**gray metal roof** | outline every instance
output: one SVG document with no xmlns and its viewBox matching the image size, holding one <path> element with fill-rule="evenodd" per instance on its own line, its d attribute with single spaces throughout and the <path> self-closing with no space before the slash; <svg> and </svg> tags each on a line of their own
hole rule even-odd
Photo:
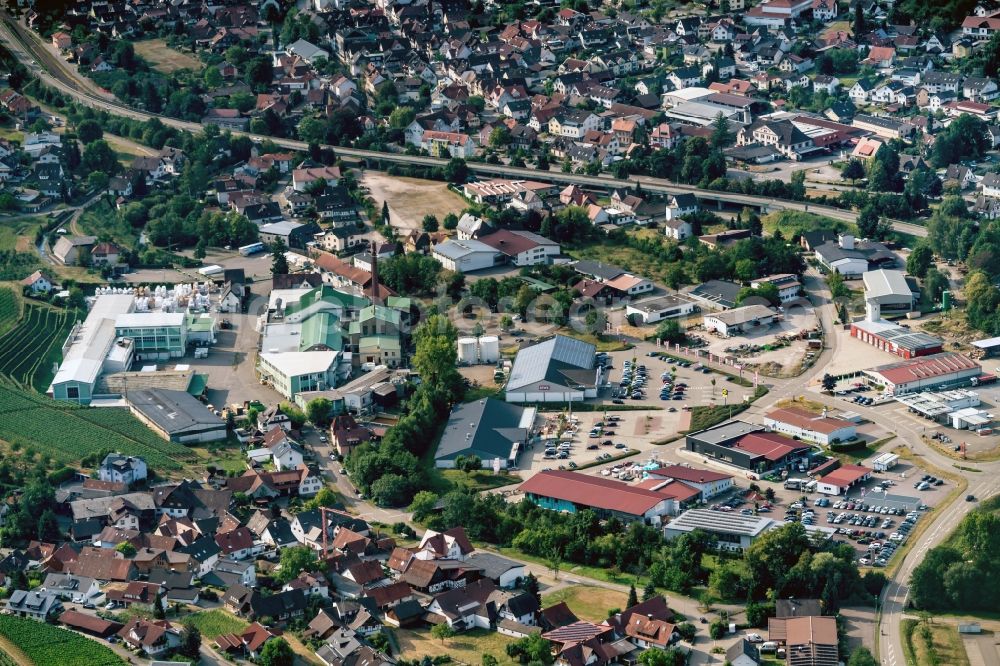
<svg viewBox="0 0 1000 666">
<path fill-rule="evenodd" d="M 747 516 L 735 513 L 727 513 L 705 509 L 692 509 L 685 512 L 672 521 L 666 526 L 667 530 L 687 532 L 699 529 L 714 533 L 734 534 L 754 537 L 760 534 L 775 522 L 771 518 L 759 516 Z"/>
<path fill-rule="evenodd" d="M 731 421 L 700 431 L 690 434 L 689 436 L 701 442 L 712 444 L 720 444 L 742 436 L 748 434 L 764 430 L 763 426 L 736 420 Z"/>
<path fill-rule="evenodd" d="M 190 431 L 201 432 L 216 427 L 225 429 L 225 422 L 208 410 L 206 406 L 186 392 L 162 389 L 145 389 L 127 393 L 127 400 L 134 409 L 169 434 L 180 434 Z"/>
<path fill-rule="evenodd" d="M 867 271 L 862 276 L 867 298 L 874 298 L 890 296 L 897 296 L 912 299 L 913 293 L 906 281 L 903 271 L 881 269 L 873 271 Z"/>
<path fill-rule="evenodd" d="M 562 335 L 556 335 L 521 348 L 517 353 L 506 389 L 509 392 L 546 380 L 563 386 L 578 385 L 583 383 L 577 375 L 579 370 L 594 370 L 596 346 L 592 344 Z M 590 377 L 589 385 L 593 385 L 594 377 Z"/>
<path fill-rule="evenodd" d="M 477 455 L 484 461 L 499 457 L 504 460 L 509 459 L 514 443 L 526 441 L 529 429 L 520 426 L 526 409 L 522 407 L 491 398 L 482 400 L 458 405 L 452 411 L 435 455 L 435 459 L 452 459 L 458 455 Z"/>
</svg>

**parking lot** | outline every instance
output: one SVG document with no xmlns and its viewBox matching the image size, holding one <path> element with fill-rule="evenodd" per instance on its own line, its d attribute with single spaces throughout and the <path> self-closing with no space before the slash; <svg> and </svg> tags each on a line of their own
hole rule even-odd
<svg viewBox="0 0 1000 666">
<path fill-rule="evenodd" d="M 607 457 L 619 456 L 630 451 L 639 452 L 632 459 L 645 460 L 662 448 L 654 444 L 676 433 L 680 414 L 654 410 L 638 410 L 621 412 L 574 412 L 571 417 L 567 412 L 547 412 L 540 414 L 546 424 L 541 438 L 533 443 L 519 458 L 518 465 L 523 478 L 547 469 L 575 469 Z M 587 473 L 597 474 L 597 470 L 587 469 Z M 547 449 L 554 453 L 546 454 Z"/>
<path fill-rule="evenodd" d="M 806 525 L 828 528 L 836 531 L 832 538 L 851 544 L 856 550 L 859 563 L 865 566 L 885 566 L 898 548 L 906 542 L 908 535 L 928 510 L 940 503 L 952 488 L 949 481 L 932 477 L 919 468 L 905 461 L 901 461 L 888 472 L 874 473 L 868 481 L 855 487 L 845 496 L 828 496 L 813 492 L 796 493 L 798 498 L 788 503 L 782 518 L 786 522 L 802 522 Z"/>
<path fill-rule="evenodd" d="M 753 394 L 753 388 L 739 386 L 727 376 L 691 361 L 679 361 L 669 357 L 641 355 L 637 356 L 635 350 L 608 353 L 608 361 L 612 369 L 609 375 L 611 390 L 601 395 L 602 402 L 614 404 L 645 405 L 659 407 L 670 414 L 685 411 L 686 407 L 715 404 L 737 404 Z M 664 392 L 664 387 L 669 387 L 670 391 Z"/>
</svg>

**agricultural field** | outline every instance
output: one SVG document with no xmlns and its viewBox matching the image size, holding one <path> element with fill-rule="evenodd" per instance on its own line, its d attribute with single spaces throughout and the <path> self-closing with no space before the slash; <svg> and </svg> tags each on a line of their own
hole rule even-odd
<svg viewBox="0 0 1000 666">
<path fill-rule="evenodd" d="M 0 335 L 2 335 L 15 326 L 20 316 L 20 306 L 17 294 L 12 287 L 0 286 Z"/>
<path fill-rule="evenodd" d="M 60 360 L 61 346 L 75 321 L 75 312 L 34 304 L 27 304 L 20 322 L 0 337 L 0 376 L 24 388 L 44 392 L 53 376 L 52 365 Z M 2 314 L 0 314 L 0 331 L 4 330 Z M 4 306 L 0 297 L 0 310 Z"/>
<path fill-rule="evenodd" d="M 18 647 L 35 666 L 61 666 L 67 663 L 67 655 L 72 655 L 74 662 L 91 666 L 118 666 L 125 663 L 110 649 L 100 643 L 68 630 L 28 619 L 2 615 L 0 619 L 0 635 Z"/>
<path fill-rule="evenodd" d="M 202 64 L 197 58 L 167 46 L 164 39 L 154 39 L 134 42 L 135 53 L 145 59 L 153 69 L 166 74 L 182 69 L 191 69 L 197 71 L 201 70 Z"/>
<path fill-rule="evenodd" d="M 192 451 L 181 445 L 161 439 L 123 408 L 90 408 L 55 402 L 46 397 L 11 386 L 0 385 L 0 440 L 26 448 L 30 447 L 49 454 L 57 461 L 65 463 L 77 463 L 81 458 L 108 450 L 144 457 L 150 466 L 162 471 L 179 470 L 182 463 L 193 459 Z"/>
<path fill-rule="evenodd" d="M 221 609 L 212 610 L 195 613 L 183 619 L 183 624 L 196 627 L 206 643 L 212 642 L 218 636 L 230 633 L 240 633 L 246 629 L 248 623 Z"/>
</svg>

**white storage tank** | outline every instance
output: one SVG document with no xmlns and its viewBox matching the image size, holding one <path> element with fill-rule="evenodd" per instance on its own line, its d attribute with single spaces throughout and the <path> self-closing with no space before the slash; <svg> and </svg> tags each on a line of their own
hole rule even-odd
<svg viewBox="0 0 1000 666">
<path fill-rule="evenodd" d="M 485 364 L 495 364 L 499 359 L 499 339 L 495 336 L 483 336 L 479 338 L 479 362 Z"/>
<path fill-rule="evenodd" d="M 457 339 L 458 350 L 457 348 L 457 362 L 465 364 L 474 364 L 478 362 L 477 345 L 477 339 L 473 337 L 466 337 Z"/>
</svg>

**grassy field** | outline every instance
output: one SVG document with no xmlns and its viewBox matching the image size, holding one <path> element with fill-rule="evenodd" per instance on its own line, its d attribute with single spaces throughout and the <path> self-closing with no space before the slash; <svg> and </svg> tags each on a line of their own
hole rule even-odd
<svg viewBox="0 0 1000 666">
<path fill-rule="evenodd" d="M 634 574 L 622 573 L 606 568 L 594 566 L 581 565 L 569 562 L 563 562 L 559 571 L 559 578 L 568 577 L 578 575 L 602 581 L 623 585 L 635 584 L 638 590 L 648 583 L 648 577 L 642 575 L 637 580 Z M 545 567 L 549 567 L 549 562 L 544 558 L 528 554 L 517 549 L 508 547 L 497 549 L 499 553 L 505 556 L 532 563 Z M 551 569 L 547 573 L 551 575 Z"/>
<path fill-rule="evenodd" d="M 480 629 L 463 632 L 443 642 L 432 637 L 429 630 L 400 630 L 395 633 L 399 647 L 408 658 L 418 659 L 428 655 L 432 657 L 448 653 L 454 662 L 478 666 L 482 661 L 483 654 L 489 654 L 496 658 L 500 664 L 516 664 L 506 653 L 506 646 L 516 639 L 501 634 Z"/>
<path fill-rule="evenodd" d="M 201 62 L 193 56 L 168 47 L 164 39 L 153 39 L 135 42 L 134 46 L 136 54 L 143 58 L 156 70 L 167 74 L 182 69 L 200 70 L 202 66 Z"/>
<path fill-rule="evenodd" d="M 790 239 L 795 235 L 806 231 L 823 230 L 838 231 L 846 228 L 847 224 L 829 217 L 798 211 L 782 211 L 767 215 L 762 218 L 764 232 L 771 236 L 778 228 L 786 239 Z"/>
<path fill-rule="evenodd" d="M 549 606 L 561 602 L 566 602 L 569 607 L 579 618 L 597 623 L 607 619 L 609 610 L 616 608 L 623 609 L 627 603 L 627 594 L 617 591 L 604 588 L 582 585 L 576 585 L 563 588 L 543 596 L 543 606 Z"/>
<path fill-rule="evenodd" d="M 579 246 L 566 246 L 564 251 L 575 259 L 583 259 L 596 260 L 615 265 L 654 281 L 663 282 L 668 271 L 672 264 L 662 261 L 645 253 L 641 250 L 621 245 L 612 245 L 597 242 Z M 663 233 L 653 229 L 630 230 L 628 234 L 640 237 L 650 237 L 663 240 Z"/>
<path fill-rule="evenodd" d="M 904 651 L 907 663 L 916 666 L 937 666 L 942 663 L 951 666 L 969 666 L 969 659 L 956 626 L 948 624 L 941 624 L 908 620 L 904 620 L 903 635 Z"/>
<path fill-rule="evenodd" d="M 43 216 L 16 216 L 14 217 L 0 217 L 0 250 L 15 250 L 23 252 L 33 252 L 34 238 L 39 228 L 43 226 Z"/>
<path fill-rule="evenodd" d="M 191 614 L 183 619 L 183 624 L 197 627 L 206 642 L 212 642 L 219 635 L 230 633 L 240 633 L 247 627 L 248 623 L 226 611 L 219 609 Z"/>
<path fill-rule="evenodd" d="M 369 189 L 370 195 L 380 208 L 382 202 L 387 202 L 390 210 L 390 221 L 394 227 L 410 229 L 419 229 L 424 215 L 434 214 L 440 222 L 449 212 L 460 216 L 468 204 L 462 197 L 448 189 L 447 185 L 438 181 L 392 176 L 385 173 L 365 170 L 361 183 Z"/>
<path fill-rule="evenodd" d="M 506 473 L 494 474 L 491 469 L 469 473 L 451 469 L 441 470 L 441 475 L 455 487 L 465 487 L 477 492 L 519 483 L 524 480 L 519 475 Z"/>
</svg>

